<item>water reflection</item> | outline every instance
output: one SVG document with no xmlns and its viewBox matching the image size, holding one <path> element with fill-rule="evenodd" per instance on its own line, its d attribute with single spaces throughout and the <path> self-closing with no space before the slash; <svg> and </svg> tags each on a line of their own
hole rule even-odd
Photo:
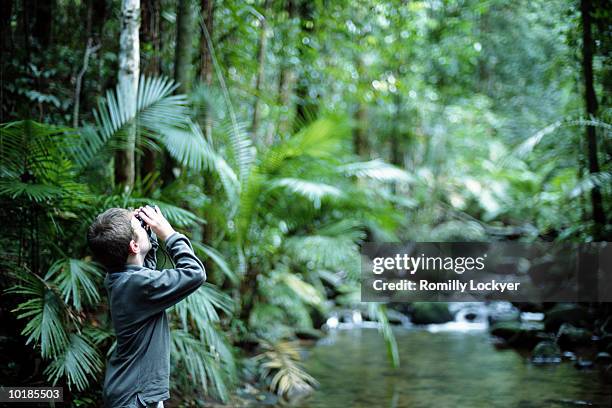
<svg viewBox="0 0 612 408">
<path fill-rule="evenodd" d="M 496 350 L 491 343 L 488 332 L 476 329 L 452 331 L 448 324 L 438 329 L 395 328 L 402 365 L 396 372 L 388 365 L 384 341 L 375 329 L 359 328 L 348 330 L 333 330 L 310 351 L 305 363 L 307 371 L 320 381 L 320 387 L 313 395 L 300 403 L 299 407 L 490 407 L 563 407 L 584 405 L 589 406 L 609 407 L 612 400 L 612 390 L 602 383 L 596 371 L 578 371 L 569 363 L 552 366 L 534 366 L 513 350 Z M 471 324 L 477 326 L 482 323 L 461 323 L 455 320 L 454 326 L 461 327 Z"/>
</svg>

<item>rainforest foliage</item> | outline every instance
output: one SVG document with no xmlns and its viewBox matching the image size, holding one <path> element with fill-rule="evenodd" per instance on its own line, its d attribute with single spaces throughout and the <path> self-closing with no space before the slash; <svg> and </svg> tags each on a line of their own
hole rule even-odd
<svg viewBox="0 0 612 408">
<path fill-rule="evenodd" d="M 98 401 L 106 354 L 114 347 L 101 268 L 90 260 L 84 233 L 95 215 L 108 208 L 157 204 L 177 229 L 186 233 L 207 267 L 208 283 L 171 310 L 173 389 L 184 401 L 228 400 L 237 385 L 257 378 L 282 397 L 309 390 L 317 381 L 302 369 L 295 337 L 321 327 L 332 310 L 358 307 L 379 325 L 387 344 L 390 365 L 400 364 L 385 305 L 359 303 L 360 245 L 363 241 L 610 240 L 611 178 L 611 13 L 608 1 L 394 0 L 140 0 L 8 0 L 2 2 L 0 44 L 2 48 L 0 129 L 1 303 L 1 377 L 60 384 L 70 390 L 76 406 Z"/>
</svg>

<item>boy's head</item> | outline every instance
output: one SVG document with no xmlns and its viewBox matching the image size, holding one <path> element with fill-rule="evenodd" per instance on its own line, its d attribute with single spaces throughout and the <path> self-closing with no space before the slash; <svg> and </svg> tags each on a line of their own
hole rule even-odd
<svg viewBox="0 0 612 408">
<path fill-rule="evenodd" d="M 110 270 L 123 268 L 128 262 L 129 257 L 141 254 L 143 258 L 151 248 L 151 244 L 146 231 L 135 217 L 135 212 L 131 210 L 119 208 L 112 208 L 97 216 L 89 228 L 87 235 L 88 244 L 92 251 L 96 260 Z"/>
</svg>

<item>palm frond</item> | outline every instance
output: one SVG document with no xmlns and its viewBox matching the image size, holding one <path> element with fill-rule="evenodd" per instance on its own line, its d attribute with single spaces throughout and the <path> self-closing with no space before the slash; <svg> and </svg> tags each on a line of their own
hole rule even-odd
<svg viewBox="0 0 612 408">
<path fill-rule="evenodd" d="M 289 396 L 311 392 L 313 388 L 319 385 L 318 381 L 306 372 L 302 367 L 300 363 L 299 342 L 294 342 L 282 341 L 274 343 L 262 340 L 262 346 L 266 351 L 254 357 L 253 360 L 259 363 L 262 371 L 262 376 L 265 378 L 272 376 L 270 386 L 271 390 L 282 396 Z"/>
<path fill-rule="evenodd" d="M 268 187 L 270 190 L 278 187 L 282 187 L 291 192 L 301 195 L 311 201 L 316 209 L 320 209 L 322 199 L 329 197 L 333 197 L 335 198 L 343 196 L 343 194 L 341 190 L 331 185 L 323 183 L 293 178 L 280 178 L 271 182 Z"/>
<path fill-rule="evenodd" d="M 51 185 L 26 183 L 16 180 L 7 180 L 5 181 L 0 181 L 0 195 L 4 195 L 14 199 L 22 197 L 30 201 L 38 202 L 39 203 L 62 197 L 64 191 L 59 187 Z"/>
<path fill-rule="evenodd" d="M 605 130 L 608 135 L 612 129 L 612 125 L 596 118 L 588 119 L 580 118 L 576 119 L 570 118 L 557 121 L 541 129 L 528 138 L 515 149 L 515 154 L 519 157 L 524 157 L 534 150 L 534 149 L 547 135 L 551 134 L 561 127 L 574 126 L 591 126 L 601 128 Z M 508 156 L 505 160 L 506 161 L 512 160 Z"/>
<path fill-rule="evenodd" d="M 349 129 L 345 121 L 338 118 L 326 117 L 317 120 L 311 123 L 296 134 L 288 142 L 289 152 L 293 155 L 305 155 L 313 157 L 322 157 L 329 158 L 341 152 L 342 142 L 347 138 Z"/>
<path fill-rule="evenodd" d="M 573 198 L 577 197 L 587 191 L 589 191 L 596 186 L 610 186 L 612 183 L 612 172 L 608 171 L 603 171 L 601 172 L 589 174 L 579 181 L 569 194 L 569 198 Z"/>
<path fill-rule="evenodd" d="M 198 171 L 205 169 L 216 172 L 218 174 L 231 203 L 237 202 L 236 201 L 240 187 L 238 177 L 232 168 L 220 154 L 216 152 L 206 139 L 199 125 L 190 121 L 188 129 L 178 128 L 169 128 L 160 140 L 173 158 L 186 167 Z"/>
<path fill-rule="evenodd" d="M 189 132 L 189 113 L 186 95 L 172 95 L 177 86 L 173 81 L 165 77 L 151 78 L 141 76 L 139 83 L 136 110 L 131 110 L 131 106 L 121 96 L 121 91 L 118 86 L 115 90 L 108 90 L 105 97 L 99 100 L 97 109 L 94 109 L 95 127 L 87 125 L 82 130 L 82 144 L 75 149 L 75 157 L 81 166 L 86 165 L 112 137 L 120 137 L 128 126 L 135 123 L 140 133 L 163 141 L 165 133 L 182 129 Z"/>
<path fill-rule="evenodd" d="M 287 238 L 284 243 L 285 250 L 298 261 L 305 263 L 311 262 L 316 266 L 337 271 L 342 270 L 351 269 L 360 262 L 353 262 L 350 260 L 358 259 L 359 249 L 352 236 L 343 236 L 310 235 L 306 236 L 295 236 Z"/>
<path fill-rule="evenodd" d="M 103 364 L 99 354 L 89 339 L 82 335 L 71 333 L 69 339 L 69 341 L 62 353 L 54 359 L 44 372 L 50 382 L 56 385 L 60 378 L 66 377 L 69 389 L 75 386 L 78 391 L 84 390 L 102 369 Z"/>
<path fill-rule="evenodd" d="M 295 295 L 305 302 L 314 306 L 318 306 L 322 304 L 323 300 L 323 297 L 315 287 L 301 279 L 294 274 L 290 273 L 283 273 L 281 279 L 283 283 L 293 291 Z"/>
<path fill-rule="evenodd" d="M 29 320 L 22 332 L 23 335 L 28 336 L 26 344 L 40 344 L 42 358 L 52 358 L 58 356 L 68 343 L 68 335 L 63 324 L 65 320 L 65 311 L 63 302 L 45 282 L 34 274 L 26 273 L 17 277 L 21 281 L 7 291 L 11 293 L 25 295 L 27 300 L 19 304 L 13 312 L 17 313 L 17 318 Z"/>
<path fill-rule="evenodd" d="M 214 350 L 208 350 L 202 346 L 202 342 L 187 332 L 182 330 L 171 330 L 171 353 L 176 364 L 184 367 L 186 372 L 191 376 L 191 381 L 194 381 L 201 385 L 205 393 L 209 393 L 225 402 L 229 399 L 228 387 L 236 381 L 235 365 L 231 353 L 223 355 Z"/>
<path fill-rule="evenodd" d="M 379 159 L 375 159 L 367 162 L 357 162 L 339 166 L 340 173 L 349 176 L 356 176 L 362 178 L 368 178 L 379 181 L 386 182 L 412 182 L 414 179 L 409 173 L 395 166 L 389 164 Z"/>
<path fill-rule="evenodd" d="M 311 307 L 321 307 L 323 295 L 317 291 L 315 287 L 297 277 L 294 279 L 286 277 L 292 274 L 286 265 L 281 264 L 274 270 L 270 272 L 270 276 L 258 283 L 258 292 L 260 296 L 265 302 L 279 307 L 283 312 L 283 319 L 276 321 L 271 321 L 269 327 L 254 326 L 250 326 L 256 329 L 264 329 L 265 333 L 260 334 L 270 339 L 280 339 L 284 331 L 283 324 L 288 324 L 294 327 L 307 328 L 312 328 L 312 320 L 310 314 Z M 249 319 L 249 323 L 258 323 L 257 321 Z"/>
<path fill-rule="evenodd" d="M 216 309 L 219 309 L 230 316 L 233 312 L 233 301 L 228 295 L 222 292 L 215 286 L 205 282 L 200 289 L 175 306 L 175 310 L 184 328 L 188 328 L 191 321 L 199 330 L 203 330 L 209 325 L 219 322 L 219 316 Z"/>
<path fill-rule="evenodd" d="M 85 301 L 91 304 L 100 300 L 100 296 L 97 289 L 96 280 L 102 276 L 102 270 L 94 264 L 76 259 L 60 259 L 52 264 L 45 277 L 45 280 L 50 280 L 56 283 L 63 296 L 66 303 L 71 303 L 78 312 L 82 309 L 82 301 L 81 297 L 83 296 Z"/>
<path fill-rule="evenodd" d="M 210 258 L 219 268 L 223 273 L 232 283 L 237 284 L 238 282 L 238 277 L 236 273 L 232 270 L 225 259 L 221 253 L 215 249 L 205 244 L 196 241 L 192 241 L 192 244 L 196 252 L 199 252 Z"/>
<path fill-rule="evenodd" d="M 71 129 L 38 123 L 30 120 L 6 123 L 0 126 L 0 194 L 14 199 L 23 198 L 28 201 L 41 202 L 79 201 L 79 197 L 85 195 L 85 187 L 74 181 L 74 167 L 69 158 L 70 147 L 78 140 Z"/>
</svg>

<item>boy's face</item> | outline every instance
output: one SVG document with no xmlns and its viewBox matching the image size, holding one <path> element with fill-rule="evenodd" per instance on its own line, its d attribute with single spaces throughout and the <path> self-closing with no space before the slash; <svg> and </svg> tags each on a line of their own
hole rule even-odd
<svg viewBox="0 0 612 408">
<path fill-rule="evenodd" d="M 139 220 L 135 218 L 136 211 L 131 211 L 131 217 L 130 222 L 137 238 L 130 243 L 130 251 L 134 253 L 141 253 L 144 257 L 152 247 L 146 231 L 142 226 Z"/>
</svg>

